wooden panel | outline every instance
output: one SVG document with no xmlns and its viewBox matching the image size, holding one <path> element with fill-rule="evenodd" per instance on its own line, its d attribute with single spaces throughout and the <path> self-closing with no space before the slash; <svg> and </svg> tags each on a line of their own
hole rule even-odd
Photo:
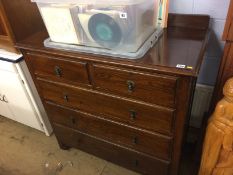
<svg viewBox="0 0 233 175">
<path fill-rule="evenodd" d="M 168 19 L 168 27 L 177 27 L 186 28 L 202 30 L 207 30 L 209 27 L 209 23 L 210 17 L 207 15 L 195 15 L 179 14 L 174 14 L 170 13 Z"/>
<path fill-rule="evenodd" d="M 187 136 L 189 124 L 189 116 L 191 116 L 192 102 L 193 97 L 196 83 L 196 78 L 187 77 L 183 77 L 180 81 L 177 88 L 177 94 L 179 94 L 177 97 L 177 101 L 176 120 L 174 120 L 174 126 L 175 130 L 173 146 L 173 152 L 171 169 L 170 174 L 173 175 L 179 175 L 180 160 L 182 152 L 182 145 L 184 144 L 186 136 Z"/>
<path fill-rule="evenodd" d="M 62 105 L 98 115 L 111 119 L 115 121 L 120 121 L 127 124 L 144 128 L 149 129 L 163 133 L 169 133 L 173 132 L 172 126 L 173 116 L 174 111 L 166 108 L 162 108 L 138 103 L 102 94 L 96 93 L 98 92 L 88 91 L 80 88 L 76 88 L 61 86 L 56 84 L 52 84 L 41 81 L 39 83 L 43 98 L 46 100 Z M 136 117 L 132 119 L 132 115 L 131 111 L 133 111 L 136 113 Z"/>
<path fill-rule="evenodd" d="M 122 145 L 153 156 L 168 160 L 170 159 L 171 143 L 171 138 L 156 134 L 152 134 L 141 130 L 137 130 L 119 123 L 114 122 L 89 115 L 85 113 L 72 110 L 65 108 L 55 106 L 50 103 L 47 103 L 47 110 L 49 115 L 53 122 L 57 123 L 76 129 L 80 131 L 94 136 L 100 138 L 107 140 L 113 143 Z"/>
<path fill-rule="evenodd" d="M 32 3 L 31 0 L 1 0 L 3 6 L 5 11 L 6 15 L 7 16 L 14 35 L 14 38 L 16 42 L 24 40 L 25 38 L 34 33 L 42 30 L 46 30 L 42 19 L 37 6 L 36 7 L 36 3 Z"/>
<path fill-rule="evenodd" d="M 11 30 L 10 24 L 8 23 L 8 19 L 5 13 L 5 11 L 3 7 L 2 0 L 0 0 L 0 48 L 8 51 L 18 53 L 18 52 L 14 47 L 14 36 Z"/>
<path fill-rule="evenodd" d="M 230 1 L 230 5 L 228 11 L 228 13 L 226 21 L 224 30 L 223 35 L 223 40 L 233 41 L 233 1 L 231 0 Z"/>
<path fill-rule="evenodd" d="M 172 30 L 169 28 L 162 31 L 164 32 L 163 36 L 159 38 L 158 43 L 152 48 L 148 52 L 145 56 L 139 59 L 123 59 L 106 56 L 100 56 L 93 54 L 74 52 L 68 52 L 64 50 L 46 48 L 43 44 L 44 40 L 48 38 L 47 32 L 42 31 L 35 34 L 29 37 L 25 40 L 16 45 L 22 49 L 34 51 L 43 51 L 47 54 L 54 54 L 67 57 L 74 59 L 81 59 L 87 61 L 107 64 L 126 68 L 130 68 L 135 70 L 151 72 L 163 74 L 178 75 L 197 76 L 199 71 L 200 65 L 203 59 L 202 54 L 204 53 L 207 39 L 208 39 L 207 30 L 200 30 L 182 27 L 172 28 L 171 26 Z M 176 69 L 177 64 L 182 64 L 193 67 L 191 69 Z"/>
<path fill-rule="evenodd" d="M 35 75 L 47 79 L 65 83 L 77 85 L 84 84 L 88 85 L 89 83 L 87 69 L 87 63 L 83 62 L 71 61 L 65 60 L 65 58 L 59 58 L 51 57 L 44 55 L 39 55 L 32 53 L 27 53 L 28 60 L 30 61 L 32 69 L 33 69 Z"/>
<path fill-rule="evenodd" d="M 111 92 L 115 94 L 119 94 L 123 96 L 126 96 L 156 104 L 170 107 L 174 107 L 175 103 L 175 95 L 176 89 L 177 77 L 154 74 L 151 75 L 133 71 L 119 69 L 112 67 L 107 67 L 99 65 L 93 65 L 93 82 L 96 89 L 104 90 L 107 92 Z"/>
<path fill-rule="evenodd" d="M 8 36 L 7 35 L 7 33 L 5 27 L 3 23 L 3 19 L 1 18 L 1 14 L 0 16 L 0 35 Z M 0 13 L 1 13 L 1 12 L 0 11 Z"/>
<path fill-rule="evenodd" d="M 232 16 L 231 26 L 230 26 L 228 34 L 227 41 L 231 41 L 232 43 L 233 39 L 233 18 Z"/>
<path fill-rule="evenodd" d="M 156 171 L 156 175 L 168 175 L 169 162 L 150 157 L 119 146 L 117 145 L 111 144 L 102 140 L 97 139 L 88 135 L 69 129 L 60 125 L 54 124 L 54 130 L 57 138 L 60 144 L 65 144 L 68 146 L 77 148 L 105 159 L 107 160 L 125 167 L 147 175 L 154 175 Z"/>
</svg>

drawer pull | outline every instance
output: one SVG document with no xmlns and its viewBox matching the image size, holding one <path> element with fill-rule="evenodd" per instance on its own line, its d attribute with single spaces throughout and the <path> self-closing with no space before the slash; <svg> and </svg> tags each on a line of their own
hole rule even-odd
<svg viewBox="0 0 233 175">
<path fill-rule="evenodd" d="M 132 81 L 128 80 L 127 83 L 128 87 L 128 91 L 131 92 L 133 91 L 135 87 L 135 83 Z"/>
<path fill-rule="evenodd" d="M 138 144 L 138 139 L 139 138 L 135 137 L 133 138 L 133 142 L 135 145 Z"/>
<path fill-rule="evenodd" d="M 56 75 L 56 76 L 61 77 L 62 75 L 62 71 L 60 67 L 59 66 L 55 66 L 54 70 Z"/>
<path fill-rule="evenodd" d="M 135 167 L 138 167 L 139 163 L 138 159 L 137 161 L 136 159 L 134 163 Z"/>
<path fill-rule="evenodd" d="M 137 115 L 136 111 L 132 110 L 130 110 L 130 116 L 131 120 L 135 120 Z"/>
<path fill-rule="evenodd" d="M 69 98 L 68 100 L 68 95 L 64 95 L 64 97 L 63 97 L 66 102 L 68 102 Z"/>
<path fill-rule="evenodd" d="M 71 121 L 73 125 L 76 124 L 76 121 L 74 117 L 72 115 L 71 117 Z"/>
</svg>

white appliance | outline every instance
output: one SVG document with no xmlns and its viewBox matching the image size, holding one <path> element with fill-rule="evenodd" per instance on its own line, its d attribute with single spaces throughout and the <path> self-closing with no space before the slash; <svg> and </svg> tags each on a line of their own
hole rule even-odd
<svg viewBox="0 0 233 175">
<path fill-rule="evenodd" d="M 24 61 L 22 58 L 22 55 L 18 55 L 13 53 L 10 53 L 0 49 L 0 115 L 16 121 L 34 128 L 43 132 L 48 136 L 52 133 L 52 128 L 49 121 L 46 113 L 44 109 L 34 84 Z"/>
</svg>

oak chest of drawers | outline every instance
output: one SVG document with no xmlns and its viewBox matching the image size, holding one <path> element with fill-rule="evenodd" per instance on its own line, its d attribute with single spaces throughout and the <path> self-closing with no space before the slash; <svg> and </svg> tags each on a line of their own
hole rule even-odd
<svg viewBox="0 0 233 175">
<path fill-rule="evenodd" d="M 62 149 L 74 147 L 82 150 L 143 174 L 158 175 L 178 174 L 183 139 L 185 134 L 186 123 L 188 120 L 195 83 L 202 60 L 206 43 L 209 16 L 169 15 L 170 26 L 159 39 L 158 43 L 142 58 L 137 60 L 128 60 L 81 53 L 77 53 L 45 48 L 42 43 L 49 35 L 45 32 L 38 32 L 17 44 L 23 53 L 27 63 L 52 124 L 59 144 Z M 195 21 L 193 25 L 187 22 L 191 20 Z"/>
</svg>

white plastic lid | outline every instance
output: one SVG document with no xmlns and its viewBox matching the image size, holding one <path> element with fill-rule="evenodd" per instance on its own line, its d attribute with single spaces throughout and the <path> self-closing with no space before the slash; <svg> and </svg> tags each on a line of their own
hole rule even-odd
<svg viewBox="0 0 233 175">
<path fill-rule="evenodd" d="M 119 5 L 131 5 L 143 3 L 145 3 L 149 0 L 92 0 L 90 3 L 90 0 L 31 0 L 31 2 L 41 3 L 48 4 L 81 4 L 85 5 L 100 4 Z M 152 1 L 154 0 L 150 0 Z"/>
</svg>

